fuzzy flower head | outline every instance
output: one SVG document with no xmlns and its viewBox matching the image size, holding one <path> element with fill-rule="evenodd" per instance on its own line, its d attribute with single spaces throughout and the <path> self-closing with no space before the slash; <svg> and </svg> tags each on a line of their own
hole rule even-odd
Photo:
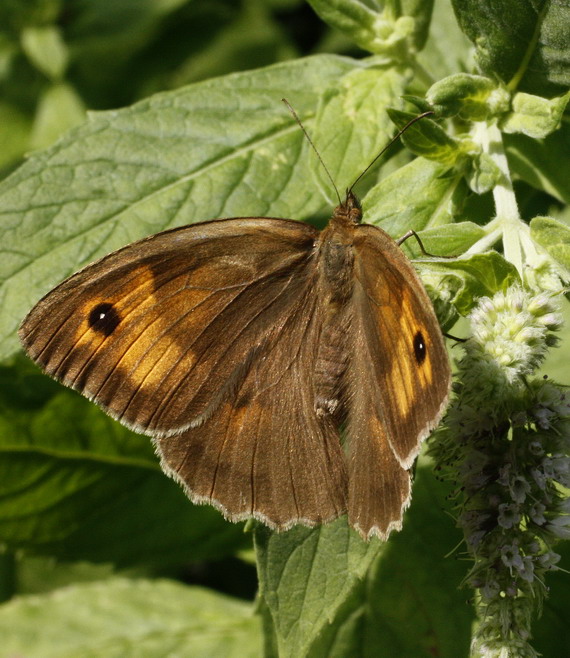
<svg viewBox="0 0 570 658">
<path fill-rule="evenodd" d="M 544 359 L 548 348 L 556 343 L 556 338 L 552 333 L 561 327 L 562 319 L 551 296 L 545 293 L 534 295 L 518 287 L 511 287 L 505 291 L 497 292 L 493 298 L 482 298 L 471 315 L 472 337 L 465 345 L 466 354 L 460 365 L 468 372 L 471 371 L 478 387 L 487 386 L 489 394 L 494 395 L 503 387 L 518 384 L 523 376 L 528 375 L 538 368 Z"/>
</svg>

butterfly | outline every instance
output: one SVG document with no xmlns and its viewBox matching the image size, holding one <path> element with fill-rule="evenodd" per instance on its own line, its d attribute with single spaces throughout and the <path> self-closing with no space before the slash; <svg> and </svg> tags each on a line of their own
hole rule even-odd
<svg viewBox="0 0 570 658">
<path fill-rule="evenodd" d="M 168 230 L 126 246 L 77 272 L 41 299 L 24 320 L 18 333 L 28 354 L 48 374 L 97 403 L 108 414 L 130 428 L 153 438 L 164 471 L 180 483 L 192 501 L 214 505 L 232 522 L 252 517 L 279 531 L 300 524 L 314 526 L 347 514 L 349 523 L 364 538 L 386 538 L 392 530 L 401 528 L 403 512 L 411 500 L 411 470 L 423 440 L 438 423 L 447 405 L 451 373 L 443 338 L 431 302 L 416 272 L 395 241 L 380 228 L 362 223 L 362 209 L 351 189 L 323 230 L 289 219 L 251 217 L 215 220 Z"/>
</svg>

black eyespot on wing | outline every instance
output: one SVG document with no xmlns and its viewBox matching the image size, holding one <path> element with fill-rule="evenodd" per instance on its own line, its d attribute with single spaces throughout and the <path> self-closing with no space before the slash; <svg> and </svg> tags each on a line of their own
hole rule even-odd
<svg viewBox="0 0 570 658">
<path fill-rule="evenodd" d="M 413 344 L 414 352 L 417 364 L 420 365 L 424 362 L 427 354 L 427 350 L 425 341 L 423 335 L 421 331 L 417 331 L 415 335 L 413 340 Z"/>
<path fill-rule="evenodd" d="M 121 319 L 113 304 L 109 303 L 101 303 L 97 305 L 90 311 L 88 321 L 89 326 L 94 330 L 106 336 L 110 336 L 119 324 Z"/>
</svg>

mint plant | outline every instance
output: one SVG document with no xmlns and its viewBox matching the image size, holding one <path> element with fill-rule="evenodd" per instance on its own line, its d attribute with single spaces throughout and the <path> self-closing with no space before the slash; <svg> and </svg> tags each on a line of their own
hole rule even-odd
<svg viewBox="0 0 570 658">
<path fill-rule="evenodd" d="M 221 2 L 107 3 L 15 0 L 0 7 L 0 168 L 1 291 L 0 366 L 0 594 L 0 655 L 410 656 L 556 656 L 569 644 L 567 591 L 570 461 L 567 333 L 563 325 L 570 270 L 570 133 L 567 104 L 570 99 L 570 6 L 545 0 L 459 0 L 445 1 L 309 0 L 318 22 L 300 0 Z M 162 474 L 148 440 L 111 420 L 90 403 L 46 378 L 21 355 L 16 333 L 20 320 L 42 295 L 78 268 L 132 241 L 164 229 L 220 217 L 264 215 L 324 223 L 335 202 L 334 190 L 280 98 L 293 104 L 341 191 L 352 183 L 408 118 L 431 108 L 435 116 L 416 123 L 358 186 L 366 222 L 378 224 L 396 238 L 414 228 L 431 257 L 422 254 L 413 239 L 404 244 L 432 295 L 443 329 L 467 340 L 450 349 L 458 370 L 448 414 L 417 463 L 412 501 L 401 531 L 385 542 L 363 542 L 342 519 L 315 529 L 297 527 L 279 535 L 253 523 L 230 525 L 213 508 L 192 506 L 175 483 Z M 257 601 L 228 595 L 232 582 L 250 579 L 254 554 L 258 578 Z M 303 53 L 294 38 L 304 23 L 291 23 L 295 14 L 324 31 Z M 204 573 L 225 572 L 224 584 L 182 578 L 199 566 Z"/>
</svg>

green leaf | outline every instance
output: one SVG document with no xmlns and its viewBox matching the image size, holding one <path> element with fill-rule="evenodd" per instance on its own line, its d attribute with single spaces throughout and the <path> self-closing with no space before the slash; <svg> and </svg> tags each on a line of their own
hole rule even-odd
<svg viewBox="0 0 570 658">
<path fill-rule="evenodd" d="M 512 284 L 520 282 L 516 268 L 495 251 L 491 251 L 483 254 L 476 254 L 446 261 L 442 260 L 418 260 L 414 262 L 418 269 L 425 284 L 438 291 L 443 299 L 453 304 L 461 315 L 467 315 L 477 302 L 478 298 L 485 296 L 490 296 Z"/>
<path fill-rule="evenodd" d="M 22 358 L 11 367 L 0 367 L 0 541 L 12 549 L 25 548 L 28 552 L 53 555 L 61 559 L 109 562 L 122 566 L 179 564 L 190 559 L 211 559 L 233 553 L 249 542 L 240 525 L 229 524 L 212 508 L 192 505 L 180 487 L 162 473 L 148 437 L 138 436 L 108 417 L 92 403 L 47 378 Z"/>
<path fill-rule="evenodd" d="M 53 25 L 31 26 L 24 28 L 21 34 L 22 48 L 35 67 L 54 81 L 59 81 L 64 75 L 68 60 L 68 51 L 59 28 Z"/>
<path fill-rule="evenodd" d="M 570 203 L 570 177 L 568 173 L 570 169 L 570 126 L 563 122 L 560 130 L 542 140 L 535 140 L 522 135 L 505 135 L 504 140 L 510 168 L 513 175 L 523 180 L 534 188 L 544 191 L 565 204 Z"/>
<path fill-rule="evenodd" d="M 550 217 L 535 217 L 530 223 L 531 237 L 546 250 L 551 257 L 570 272 L 570 227 Z"/>
<path fill-rule="evenodd" d="M 308 0 L 312 7 L 323 20 L 332 27 L 344 33 L 360 47 L 372 53 L 403 61 L 409 60 L 409 54 L 421 49 L 426 39 L 434 0 L 404 0 L 400 2 L 389 1 L 384 3 L 383 12 L 373 10 L 360 0 Z"/>
<path fill-rule="evenodd" d="M 452 0 L 453 7 L 462 30 L 475 45 L 477 61 L 482 71 L 490 77 L 497 77 L 513 89 L 548 97 L 564 93 L 570 85 L 570 60 L 568 56 L 568 35 L 570 31 L 570 6 L 565 2 L 559 3 L 548 0 Z"/>
<path fill-rule="evenodd" d="M 426 118 L 416 122 L 410 126 L 402 136 L 402 141 L 413 153 L 449 166 L 453 165 L 462 154 L 462 149 L 459 142 L 447 134 L 436 122 Z M 416 115 L 390 108 L 387 113 L 395 124 L 401 131 Z"/>
<path fill-rule="evenodd" d="M 433 106 L 438 116 L 449 117 L 458 116 L 467 121 L 480 121 L 503 112 L 509 109 L 510 94 L 503 88 L 498 86 L 495 81 L 485 77 L 463 73 L 457 73 L 435 83 L 426 93 L 426 99 Z"/>
<path fill-rule="evenodd" d="M 17 171 L 0 185 L 0 297 L 4 309 L 0 319 L 0 358 L 10 355 L 17 347 L 16 328 L 33 303 L 57 283 L 83 265 L 127 243 L 163 229 L 217 217 L 264 215 L 307 218 L 324 204 L 310 173 L 312 166 L 301 130 L 279 100 L 286 95 L 310 130 L 312 117 L 323 89 L 353 68 L 350 60 L 332 56 L 319 56 L 254 71 L 232 75 L 156 96 L 125 109 L 95 114 L 86 122 L 47 151 L 34 155 Z"/>
<path fill-rule="evenodd" d="M 562 96 L 550 100 L 524 93 L 516 93 L 512 102 L 512 111 L 505 118 L 500 121 L 499 126 L 504 133 L 521 133 L 536 139 L 541 139 L 559 129 L 564 111 L 570 99 L 570 92 Z"/>
<path fill-rule="evenodd" d="M 364 221 L 379 225 L 394 238 L 400 238 L 409 230 L 421 231 L 430 226 L 436 226 L 452 222 L 463 199 L 465 188 L 461 176 L 450 171 L 448 166 L 421 158 L 417 158 L 384 179 L 370 190 L 363 200 Z"/>
<path fill-rule="evenodd" d="M 35 656 L 45 658 L 84 658 L 95 656 L 115 657 L 134 656 L 147 658 L 163 656 L 218 656 L 242 658 L 260 656 L 261 641 L 259 620 L 252 616 L 251 605 L 195 587 L 188 587 L 165 580 L 146 581 L 115 578 L 106 581 L 72 586 L 45 595 L 22 597 L 0 606 L 0 634 L 2 641 L 0 656 Z"/>
<path fill-rule="evenodd" d="M 313 529 L 298 527 L 284 533 L 272 533 L 260 525 L 254 534 L 260 584 L 260 594 L 271 613 L 279 649 L 279 657 L 309 655 L 309 650 L 358 586 L 372 561 L 382 548 L 382 544 L 375 539 L 368 543 L 361 540 L 355 531 L 348 528 L 346 518 L 342 517 L 335 522 Z"/>
<path fill-rule="evenodd" d="M 315 530 L 299 528 L 279 535 L 260 530 L 256 533 L 262 599 L 267 606 L 277 640 L 280 656 L 296 656 L 341 658 L 361 654 L 364 647 L 373 648 L 374 655 L 427 657 L 435 655 L 452 658 L 466 654 L 472 611 L 464 605 L 465 595 L 457 590 L 464 572 L 462 564 L 445 556 L 458 541 L 457 532 L 440 510 L 446 491 L 425 466 L 418 468 L 411 508 L 406 514 L 403 531 L 392 535 L 388 542 L 364 542 L 348 528 L 344 518 Z"/>
<path fill-rule="evenodd" d="M 483 194 L 490 191 L 502 181 L 504 177 L 500 169 L 491 156 L 483 152 L 472 155 L 468 161 L 466 175 L 466 179 L 471 190 L 477 194 Z"/>
<path fill-rule="evenodd" d="M 387 106 L 400 104 L 407 80 L 403 74 L 394 69 L 386 69 L 373 66 L 365 69 L 357 68 L 341 78 L 338 83 L 329 87 L 320 102 L 315 123 L 316 127 L 312 138 L 337 187 L 341 191 L 347 189 L 364 170 L 392 137 L 393 127 L 386 110 Z M 319 183 L 324 195 L 329 197 L 331 205 L 338 203 L 331 190 L 331 184 L 322 166 L 312 158 Z"/>
<path fill-rule="evenodd" d="M 473 222 L 460 222 L 433 226 L 419 232 L 422 243 L 426 251 L 433 256 L 457 256 L 461 254 L 485 235 L 484 229 Z M 420 246 L 412 236 L 402 245 L 411 256 L 417 258 L 423 256 Z"/>
<path fill-rule="evenodd" d="M 465 604 L 467 591 L 461 590 L 461 583 L 465 575 L 465 563 L 451 555 L 460 540 L 460 533 L 455 529 L 453 521 L 441 512 L 451 488 L 436 480 L 429 461 L 420 459 L 414 483 L 412 504 L 406 515 L 403 530 L 392 538 L 368 575 L 366 586 L 367 595 L 363 608 L 365 618 L 363 635 L 358 640 L 375 651 L 378 656 L 408 656 L 416 658 L 455 658 L 468 655 L 469 634 L 474 612 Z"/>
</svg>

